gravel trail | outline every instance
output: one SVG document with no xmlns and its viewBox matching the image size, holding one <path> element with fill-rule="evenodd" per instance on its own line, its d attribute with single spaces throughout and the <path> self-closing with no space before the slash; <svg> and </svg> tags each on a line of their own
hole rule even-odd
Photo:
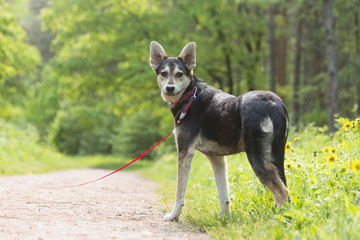
<svg viewBox="0 0 360 240">
<path fill-rule="evenodd" d="M 0 239 L 34 239 L 39 240 L 70 239 L 83 240 L 100 239 L 193 239 L 197 240 L 210 239 L 205 233 L 192 230 L 183 223 L 169 223 L 162 220 L 164 213 L 159 210 L 158 197 L 156 193 L 156 185 L 151 181 L 131 172 L 120 172 L 98 182 L 76 188 L 62 189 L 43 189 L 39 187 L 57 187 L 73 185 L 91 180 L 109 173 L 109 171 L 100 169 L 86 169 L 84 170 L 71 170 L 41 174 L 0 177 Z"/>
</svg>

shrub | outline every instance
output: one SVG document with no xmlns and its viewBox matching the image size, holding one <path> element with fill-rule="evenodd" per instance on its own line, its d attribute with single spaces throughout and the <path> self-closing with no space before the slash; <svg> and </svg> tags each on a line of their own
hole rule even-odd
<svg viewBox="0 0 360 240">
<path fill-rule="evenodd" d="M 155 116 L 151 110 L 143 110 L 127 116 L 123 119 L 117 131 L 118 133 L 115 137 L 113 143 L 114 152 L 121 154 L 128 157 L 135 157 L 143 153 L 157 142 L 163 137 L 161 134 L 160 126 L 161 116 Z M 154 150 L 146 155 L 146 158 L 153 158 L 157 155 Z"/>
<path fill-rule="evenodd" d="M 59 110 L 54 122 L 51 135 L 51 140 L 60 152 L 73 155 L 77 154 L 84 155 L 97 153 L 108 154 L 112 153 L 111 141 L 113 133 L 112 129 L 114 117 L 105 113 L 96 110 L 92 107 L 86 106 L 70 106 L 63 110 Z"/>
<path fill-rule="evenodd" d="M 38 142 L 39 138 L 36 128 L 28 124 L 17 125 L 0 118 L 0 175 L 7 174 L 22 174 L 32 172 L 38 172 L 47 171 L 52 166 L 61 165 L 63 160 L 61 155 L 53 151 L 46 145 Z"/>
</svg>

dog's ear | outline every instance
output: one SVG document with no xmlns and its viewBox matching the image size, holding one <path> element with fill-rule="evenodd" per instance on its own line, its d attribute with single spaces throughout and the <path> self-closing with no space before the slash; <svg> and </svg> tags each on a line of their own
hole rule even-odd
<svg viewBox="0 0 360 240">
<path fill-rule="evenodd" d="M 190 42 L 185 46 L 178 57 L 183 60 L 183 61 L 190 71 L 194 69 L 196 65 L 196 46 L 195 42 Z"/>
<path fill-rule="evenodd" d="M 163 60 L 163 59 L 167 57 L 167 55 L 165 51 L 161 45 L 157 42 L 155 41 L 151 41 L 150 46 L 150 65 L 155 72 L 156 70 Z"/>
</svg>

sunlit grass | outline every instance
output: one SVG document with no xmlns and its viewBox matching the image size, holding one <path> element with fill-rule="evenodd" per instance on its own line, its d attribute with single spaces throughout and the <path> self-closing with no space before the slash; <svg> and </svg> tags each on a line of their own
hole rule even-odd
<svg viewBox="0 0 360 240">
<path fill-rule="evenodd" d="M 214 178 L 210 164 L 206 158 L 198 153 L 194 156 L 186 197 L 186 202 L 180 220 L 190 222 L 216 239 L 360 239 L 360 182 L 360 129 L 357 120 L 351 121 L 344 119 L 339 119 L 339 125 L 340 130 L 332 140 L 326 133 L 326 129 L 318 128 L 309 126 L 297 133 L 293 133 L 289 136 L 286 154 L 285 166 L 291 202 L 285 204 L 280 208 L 275 208 L 271 192 L 266 188 L 262 186 L 250 167 L 245 154 L 240 154 L 228 157 L 229 178 L 232 215 L 228 218 L 220 215 Z M 176 165 L 176 157 L 174 153 L 161 159 L 145 174 L 161 183 L 162 204 L 164 211 L 170 212 L 175 199 Z"/>
</svg>

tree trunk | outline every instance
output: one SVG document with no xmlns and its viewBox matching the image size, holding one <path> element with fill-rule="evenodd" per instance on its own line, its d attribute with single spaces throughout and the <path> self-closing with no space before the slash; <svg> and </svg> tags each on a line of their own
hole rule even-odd
<svg viewBox="0 0 360 240">
<path fill-rule="evenodd" d="M 261 44 L 263 40 L 262 38 L 262 34 L 256 34 L 255 37 L 254 43 L 254 47 L 253 47 L 251 42 L 247 41 L 246 40 L 245 45 L 247 49 L 250 56 L 249 62 L 246 63 L 246 75 L 247 81 L 248 91 L 252 91 L 256 89 L 255 84 L 255 76 L 257 69 L 259 65 L 260 57 L 258 53 L 261 51 Z"/>
<path fill-rule="evenodd" d="M 301 71 L 301 85 L 310 90 L 301 93 L 301 99 L 305 99 L 300 101 L 301 116 L 307 113 L 311 113 L 315 111 L 323 110 L 327 111 L 327 91 L 324 89 L 320 89 L 317 87 L 328 83 L 324 83 L 322 76 L 324 72 L 324 66 L 326 66 L 326 59 L 325 55 L 326 41 L 323 41 L 324 37 L 323 33 L 319 32 L 319 29 L 324 29 L 324 22 L 323 9 L 319 9 L 317 1 L 305 1 L 302 7 L 303 13 L 311 13 L 311 19 L 308 18 L 309 15 L 303 17 L 302 41 L 305 45 L 302 50 Z M 311 89 L 310 86 L 316 86 Z"/>
<path fill-rule="evenodd" d="M 225 54 L 225 60 L 226 66 L 227 72 L 226 70 L 227 80 L 228 92 L 229 94 L 233 94 L 233 82 L 232 73 L 231 60 L 230 55 L 224 46 L 223 50 L 224 56 Z"/>
<path fill-rule="evenodd" d="M 269 9 L 269 20 L 268 24 L 269 38 L 269 62 L 270 86 L 270 91 L 275 92 L 275 66 L 274 61 L 275 63 L 274 54 L 274 24 L 273 20 L 274 12 L 273 6 L 270 6 Z"/>
<path fill-rule="evenodd" d="M 296 40 L 295 45 L 295 56 L 294 71 L 293 92 L 293 122 L 295 126 L 297 126 L 299 122 L 299 110 L 300 112 L 299 96 L 300 74 L 301 52 L 301 45 L 302 23 L 302 9 L 299 7 L 296 14 L 297 21 L 296 24 L 296 29 L 295 36 Z"/>
<path fill-rule="evenodd" d="M 278 67 L 277 69 L 278 83 L 281 87 L 286 85 L 286 51 L 287 47 L 286 40 L 287 17 L 286 13 L 286 9 L 285 7 L 281 7 L 280 13 L 282 17 L 283 21 L 283 25 L 282 23 L 280 27 L 281 29 L 281 33 L 279 37 L 278 44 Z"/>
<path fill-rule="evenodd" d="M 227 78 L 226 84 L 227 82 L 228 91 L 226 91 L 230 94 L 233 94 L 233 90 L 234 86 L 232 74 L 233 74 L 232 68 L 231 59 L 230 53 L 228 47 L 226 47 L 226 39 L 225 35 L 222 30 L 220 26 L 220 24 L 218 20 L 216 20 L 215 23 L 216 31 L 217 29 L 218 38 L 222 46 L 222 48 L 221 48 L 225 59 L 226 73 L 226 80 Z"/>
<path fill-rule="evenodd" d="M 356 59 L 356 65 L 355 63 L 356 68 L 355 73 L 356 71 L 357 81 L 356 85 L 357 87 L 357 113 L 359 117 L 360 115 L 360 33 L 359 16 L 358 12 L 355 12 L 355 16 L 354 20 L 355 26 L 355 36 L 356 54 L 357 58 Z"/>
<path fill-rule="evenodd" d="M 329 132 L 332 133 L 336 131 L 335 124 L 335 116 L 338 112 L 338 87 L 337 64 L 337 52 L 336 48 L 335 25 L 335 18 L 333 12 L 333 0 L 324 0 L 324 7 L 325 27 L 327 35 L 326 38 L 326 56 L 327 60 L 328 82 L 328 124 Z"/>
</svg>

